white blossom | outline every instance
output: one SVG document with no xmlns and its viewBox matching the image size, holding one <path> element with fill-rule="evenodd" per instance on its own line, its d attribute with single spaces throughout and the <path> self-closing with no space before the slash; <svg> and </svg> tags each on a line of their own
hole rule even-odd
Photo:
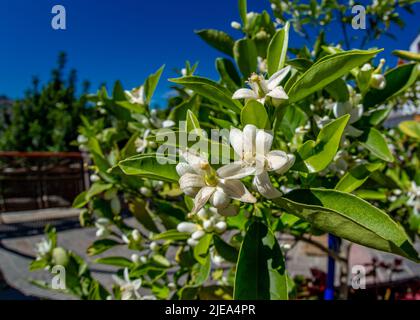
<svg viewBox="0 0 420 320">
<path fill-rule="evenodd" d="M 234 93 L 232 98 L 235 99 L 256 100 L 263 104 L 265 103 L 266 97 L 270 97 L 272 101 L 274 106 L 280 105 L 283 101 L 289 99 L 283 87 L 279 85 L 281 82 L 287 75 L 290 69 L 290 65 L 280 70 L 275 73 L 267 80 L 261 75 L 258 75 L 254 73 L 251 75 L 247 82 L 250 88 L 243 88 L 239 89 Z"/>
<path fill-rule="evenodd" d="M 240 179 L 250 175 L 254 175 L 253 184 L 263 196 L 270 199 L 282 195 L 271 183 L 268 173 L 274 171 L 280 174 L 284 173 L 291 168 L 294 163 L 295 159 L 294 155 L 285 153 L 284 151 L 276 150 L 270 151 L 274 136 L 270 133 L 261 129 L 257 129 L 255 125 L 246 125 L 242 131 L 235 128 L 231 129 L 230 134 L 230 142 L 239 160 L 224 166 L 218 170 L 219 174 L 222 178 L 228 176 L 232 179 Z"/>
<path fill-rule="evenodd" d="M 134 88 L 130 91 L 126 90 L 125 93 L 130 103 L 142 105 L 145 105 L 146 103 L 146 97 L 144 87 L 143 85 L 136 88 Z"/>
<path fill-rule="evenodd" d="M 208 233 L 217 232 L 215 233 L 221 234 L 227 229 L 227 225 L 225 221 L 224 222 L 224 217 L 219 214 L 218 209 L 212 207 L 208 208 L 203 208 L 198 211 L 196 215 L 196 222 L 182 222 L 178 224 L 177 229 L 178 232 L 189 233 L 190 237 L 187 241 L 188 245 L 192 247 L 196 246 L 201 238 L 205 236 L 207 232 Z"/>
<path fill-rule="evenodd" d="M 220 168 L 216 171 L 211 167 L 207 160 L 190 151 L 181 152 L 180 153 L 186 162 L 181 162 L 177 165 L 176 169 L 180 177 L 179 182 L 181 190 L 187 195 L 194 198 L 194 206 L 191 213 L 196 213 L 209 201 L 211 205 L 219 209 L 227 208 L 233 198 L 242 202 L 255 203 L 256 199 L 246 188 L 244 184 L 235 177 L 231 177 L 226 173 L 225 166 Z M 223 176 L 219 175 L 222 171 Z"/>
<path fill-rule="evenodd" d="M 43 238 L 40 242 L 35 245 L 35 249 L 37 253 L 38 257 L 42 258 L 43 257 L 44 257 L 50 253 L 52 249 L 52 243 L 50 239 Z"/>
<path fill-rule="evenodd" d="M 156 299 L 153 295 L 148 295 L 142 296 L 139 291 L 141 287 L 142 283 L 142 279 L 131 280 L 129 274 L 128 268 L 125 268 L 123 274 L 123 279 L 116 276 L 113 276 L 114 281 L 119 285 L 121 293 L 121 300 L 154 300 Z"/>
<path fill-rule="evenodd" d="M 96 236 L 97 237 L 99 238 L 108 236 L 110 233 L 110 229 L 111 223 L 109 219 L 105 218 L 100 218 L 96 220 L 95 225 L 97 227 Z"/>
</svg>

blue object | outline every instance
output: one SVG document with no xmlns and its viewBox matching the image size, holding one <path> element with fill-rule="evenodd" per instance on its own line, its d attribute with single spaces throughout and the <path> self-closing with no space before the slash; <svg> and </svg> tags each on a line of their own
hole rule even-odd
<svg viewBox="0 0 420 320">
<path fill-rule="evenodd" d="M 328 260 L 327 281 L 326 288 L 324 294 L 324 300 L 334 300 L 334 291 L 335 269 L 335 259 L 330 256 L 328 256 Z M 328 236 L 328 249 L 338 253 L 338 251 L 340 244 L 340 239 L 330 234 Z"/>
</svg>

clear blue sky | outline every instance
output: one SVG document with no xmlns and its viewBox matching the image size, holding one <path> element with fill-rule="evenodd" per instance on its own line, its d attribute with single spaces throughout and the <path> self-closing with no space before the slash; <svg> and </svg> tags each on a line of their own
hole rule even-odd
<svg viewBox="0 0 420 320">
<path fill-rule="evenodd" d="M 51 69 L 55 64 L 58 51 L 68 52 L 68 66 L 77 69 L 79 80 L 88 80 L 92 83 L 91 91 L 95 91 L 99 84 L 105 82 L 109 85 L 119 78 L 128 89 L 141 83 L 146 76 L 156 70 L 161 64 L 166 64 L 166 69 L 157 92 L 156 101 L 161 101 L 170 84 L 164 79 L 175 76 L 174 69 L 182 67 L 185 60 L 199 61 L 198 74 L 213 78 L 217 77 L 214 67 L 214 59 L 221 54 L 208 46 L 192 31 L 203 28 L 214 28 L 228 31 L 237 38 L 240 33 L 230 28 L 230 21 L 239 19 L 237 11 L 237 0 L 136 0 L 54 0 L 0 0 L 0 93 L 15 98 L 22 96 L 25 89 L 29 87 L 33 75 L 38 75 L 42 81 L 48 80 Z M 414 16 L 402 14 L 407 26 L 402 32 L 397 28 L 393 29 L 398 41 L 386 38 L 375 45 L 388 49 L 383 55 L 392 64 L 396 62 L 389 55 L 394 48 L 406 49 L 419 32 L 420 7 L 416 4 Z M 56 4 L 64 5 L 67 11 L 67 30 L 52 30 L 51 25 L 51 7 Z M 248 0 L 248 9 L 253 11 L 270 10 L 268 0 Z M 291 46 L 297 46 L 305 41 L 294 33 L 291 37 Z M 332 25 L 328 39 L 333 41 L 336 26 Z"/>
</svg>

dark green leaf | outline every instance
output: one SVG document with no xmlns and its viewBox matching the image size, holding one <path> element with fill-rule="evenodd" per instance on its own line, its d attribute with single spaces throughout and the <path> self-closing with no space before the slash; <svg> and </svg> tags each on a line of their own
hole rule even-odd
<svg viewBox="0 0 420 320">
<path fill-rule="evenodd" d="M 243 300 L 288 300 L 288 295 L 286 271 L 284 261 L 281 250 L 276 239 L 271 231 L 262 222 L 255 221 L 249 226 L 240 250 L 236 273 L 234 293 L 234 299 Z"/>
</svg>

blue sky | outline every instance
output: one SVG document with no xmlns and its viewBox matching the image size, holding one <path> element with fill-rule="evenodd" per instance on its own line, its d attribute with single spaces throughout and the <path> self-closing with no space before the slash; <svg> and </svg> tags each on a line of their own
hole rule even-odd
<svg viewBox="0 0 420 320">
<path fill-rule="evenodd" d="M 109 85 L 119 78 L 123 83 L 124 87 L 131 88 L 141 83 L 146 76 L 165 64 L 167 65 L 157 92 L 156 101 L 161 102 L 170 84 L 164 80 L 175 75 L 174 69 L 182 67 L 187 59 L 193 62 L 199 61 L 198 74 L 217 79 L 214 67 L 214 59 L 222 54 L 206 45 L 193 31 L 202 28 L 214 28 L 227 31 L 237 37 L 241 36 L 238 31 L 231 29 L 230 22 L 239 19 L 237 11 L 237 0 L 213 0 L 209 1 L 187 0 L 103 0 L 99 1 L 89 0 L 1 0 L 0 5 L 0 93 L 15 98 L 22 96 L 25 89 L 29 87 L 33 75 L 39 76 L 42 81 L 46 81 L 60 51 L 66 51 L 68 55 L 68 66 L 77 69 L 79 82 L 86 79 L 91 82 L 91 91 L 95 91 L 99 84 L 105 82 Z M 386 38 L 375 45 L 387 48 L 383 56 L 387 58 L 390 65 L 395 64 L 395 59 L 391 58 L 390 53 L 394 48 L 406 49 L 419 32 L 420 7 L 416 4 L 414 17 L 405 13 L 402 15 L 408 26 L 402 31 L 397 28 L 392 29 L 397 37 L 398 41 Z M 52 30 L 51 25 L 51 8 L 56 4 L 64 5 L 67 12 L 67 30 Z M 248 9 L 254 11 L 269 10 L 269 0 L 248 0 Z M 291 34 L 291 45 L 296 46 L 305 42 L 297 34 Z M 328 34 L 328 40 L 334 40 L 334 33 L 337 26 L 333 25 Z"/>
</svg>

